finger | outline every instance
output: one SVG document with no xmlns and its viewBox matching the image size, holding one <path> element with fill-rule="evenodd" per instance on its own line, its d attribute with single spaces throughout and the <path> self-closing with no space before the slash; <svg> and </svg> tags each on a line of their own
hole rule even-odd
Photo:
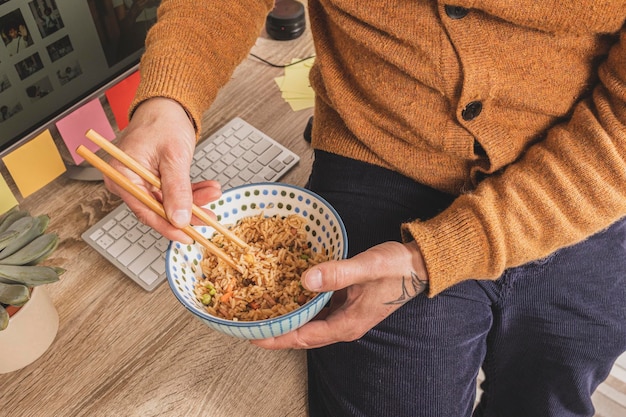
<svg viewBox="0 0 626 417">
<path fill-rule="evenodd" d="M 369 249 L 349 259 L 324 262 L 313 267 L 304 273 L 302 279 L 303 286 L 309 290 L 318 292 L 327 291 L 335 291 L 339 289 L 346 288 L 351 285 L 360 284 L 387 277 L 400 276 L 407 273 L 407 268 L 410 268 L 414 254 L 401 243 L 397 242 L 387 242 Z"/>
<path fill-rule="evenodd" d="M 174 226 L 180 228 L 187 226 L 191 223 L 191 211 L 193 200 L 192 186 L 190 180 L 190 171 L 191 155 L 186 152 L 166 152 L 162 158 L 159 166 L 159 170 L 161 174 L 161 189 L 163 197 L 163 204 L 167 217 Z"/>
<path fill-rule="evenodd" d="M 345 288 L 356 283 L 364 277 L 368 275 L 368 265 L 358 261 L 358 256 L 350 259 L 335 261 L 329 261 L 316 265 L 304 273 L 302 279 L 303 286 L 309 290 L 317 292 L 333 291 Z"/>
<path fill-rule="evenodd" d="M 359 331 L 352 321 L 346 320 L 342 311 L 335 311 L 324 320 L 313 320 L 301 327 L 293 331 L 277 337 L 251 341 L 255 345 L 269 350 L 288 349 L 309 349 L 321 347 L 340 342 L 351 341 L 355 340 L 361 337 L 367 330 Z"/>
<path fill-rule="evenodd" d="M 139 202 L 140 207 L 132 207 L 130 203 L 127 203 L 141 223 L 148 225 L 167 239 L 180 242 L 184 244 L 191 244 L 195 241 L 183 231 L 175 227 L 167 220 L 152 211 Z"/>
<path fill-rule="evenodd" d="M 194 203 L 198 206 L 203 206 L 207 204 L 220 198 L 222 194 L 221 186 L 219 182 L 210 180 L 192 184 L 193 199 Z"/>
<path fill-rule="evenodd" d="M 139 221 L 144 224 L 148 225 L 168 239 L 179 241 L 186 244 L 193 243 L 193 240 L 182 231 L 172 226 L 169 221 L 160 216 L 130 194 L 121 188 L 112 189 L 117 185 L 111 184 L 110 189 L 122 198 L 133 212 Z M 150 194 L 150 190 L 146 189 L 144 183 L 137 181 L 136 185 L 141 188 L 145 192 Z M 152 193 L 156 200 L 161 201 L 160 193 Z M 129 173 L 125 176 L 132 181 L 134 173 Z"/>
<path fill-rule="evenodd" d="M 326 331 L 328 328 L 327 322 L 323 320 L 315 320 L 308 323 L 302 327 L 293 331 L 280 336 L 266 339 L 252 340 L 251 343 L 259 347 L 270 350 L 289 349 L 307 349 L 325 346 L 337 342 L 330 338 Z"/>
</svg>

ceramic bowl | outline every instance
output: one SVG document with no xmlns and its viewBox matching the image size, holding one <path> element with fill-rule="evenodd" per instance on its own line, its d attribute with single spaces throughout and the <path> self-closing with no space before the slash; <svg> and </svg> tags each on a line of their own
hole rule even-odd
<svg viewBox="0 0 626 417">
<path fill-rule="evenodd" d="M 332 259 L 344 259 L 347 254 L 347 236 L 343 222 L 335 210 L 321 197 L 310 191 L 300 187 L 281 183 L 256 183 L 232 188 L 224 192 L 220 199 L 205 206 L 217 215 L 218 221 L 225 225 L 236 223 L 239 219 L 262 213 L 267 216 L 297 214 L 302 216 L 308 220 L 305 226 L 312 249 L 317 252 L 327 252 Z M 317 315 L 330 299 L 332 292 L 321 293 L 299 308 L 279 317 L 256 321 L 233 321 L 217 317 L 208 313 L 194 295 L 194 287 L 198 279 L 203 276 L 200 266 L 203 250 L 198 244 L 189 245 L 174 241 L 170 243 L 166 255 L 166 274 L 169 285 L 176 298 L 196 317 L 209 327 L 222 333 L 242 339 L 260 339 L 277 336 L 299 328 Z M 215 232 L 213 228 L 208 226 L 195 226 L 205 237 L 210 238 Z"/>
</svg>

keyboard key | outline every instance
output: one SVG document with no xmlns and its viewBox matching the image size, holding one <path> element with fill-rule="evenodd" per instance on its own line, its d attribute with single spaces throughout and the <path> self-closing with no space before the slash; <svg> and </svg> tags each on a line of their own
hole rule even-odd
<svg viewBox="0 0 626 417">
<path fill-rule="evenodd" d="M 202 174 L 202 170 L 195 164 L 190 168 L 190 177 L 193 179 L 197 178 Z"/>
<path fill-rule="evenodd" d="M 240 158 L 233 162 L 233 166 L 240 171 L 242 171 L 246 169 L 249 163 L 242 158 Z"/>
<path fill-rule="evenodd" d="M 135 226 L 138 222 L 138 221 L 135 216 L 129 215 L 128 215 L 119 223 L 128 230 Z"/>
<path fill-rule="evenodd" d="M 130 271 L 136 274 L 138 274 L 148 267 L 151 263 L 157 259 L 162 253 L 155 248 L 149 248 L 133 261 L 129 266 Z"/>
<path fill-rule="evenodd" d="M 248 137 L 252 142 L 257 143 L 264 138 L 263 137 L 261 134 L 260 134 L 256 132 L 252 132 Z"/>
<path fill-rule="evenodd" d="M 230 165 L 234 163 L 234 162 L 237 158 L 231 152 L 227 154 L 226 154 L 221 158 L 221 162 L 225 164 L 226 165 Z"/>
<path fill-rule="evenodd" d="M 226 185 L 229 181 L 231 179 L 222 173 L 221 173 L 214 179 L 222 185 Z"/>
<path fill-rule="evenodd" d="M 155 246 L 158 249 L 162 252 L 165 252 L 167 249 L 170 241 L 162 237 L 160 239 L 156 241 Z"/>
<path fill-rule="evenodd" d="M 110 246 L 108 247 L 107 251 L 111 256 L 116 257 L 118 256 L 131 245 L 131 242 L 125 239 L 122 239 L 117 241 Z"/>
<path fill-rule="evenodd" d="M 149 226 L 146 225 L 142 223 L 138 223 L 136 227 L 139 230 L 143 233 L 148 233 L 152 231 L 153 229 Z"/>
<path fill-rule="evenodd" d="M 245 183 L 249 182 L 250 180 L 253 176 L 254 175 L 250 170 L 246 169 L 239 173 L 239 178 Z"/>
<path fill-rule="evenodd" d="M 258 155 L 259 155 L 263 154 L 266 150 L 272 146 L 271 142 L 270 142 L 266 140 L 263 140 L 259 142 L 252 148 L 252 151 Z"/>
<path fill-rule="evenodd" d="M 125 235 L 127 231 L 121 224 L 118 224 L 113 227 L 109 231 L 110 236 L 115 239 L 118 239 Z"/>
<path fill-rule="evenodd" d="M 222 154 L 221 154 L 217 152 L 213 152 L 209 154 L 208 153 L 206 159 L 213 163 L 217 161 L 221 158 Z"/>
<path fill-rule="evenodd" d="M 239 146 L 235 146 L 230 152 L 230 154 L 237 158 L 241 157 L 245 152 L 246 152 L 244 148 Z"/>
<path fill-rule="evenodd" d="M 134 243 L 135 242 L 140 239 L 144 236 L 144 233 L 138 228 L 134 228 L 130 230 L 125 234 L 125 238 Z"/>
<path fill-rule="evenodd" d="M 239 178 L 238 177 L 230 179 L 227 183 L 227 188 L 230 188 L 237 187 L 237 186 L 245 184 L 245 182 Z"/>
<path fill-rule="evenodd" d="M 143 281 L 148 285 L 150 285 L 156 281 L 159 277 L 159 274 L 158 274 L 153 270 L 151 268 L 147 268 L 147 269 L 143 271 L 139 274 L 139 278 Z"/>
<path fill-rule="evenodd" d="M 99 228 L 98 230 L 97 228 L 94 232 L 89 235 L 89 239 L 93 241 L 95 241 L 97 240 L 105 234 L 105 232 L 104 230 Z"/>
<path fill-rule="evenodd" d="M 114 216 L 114 219 L 119 222 L 120 222 L 129 215 L 130 215 L 130 211 L 128 210 L 123 210 L 118 213 L 118 214 Z"/>
<path fill-rule="evenodd" d="M 246 152 L 242 155 L 242 157 L 246 162 L 250 163 L 256 160 L 257 154 L 251 150 Z"/>
<path fill-rule="evenodd" d="M 117 258 L 122 265 L 127 266 L 137 258 L 143 253 L 144 253 L 144 249 L 138 244 L 134 244 L 126 250 Z"/>
<path fill-rule="evenodd" d="M 233 146 L 228 145 L 226 141 L 224 142 L 215 148 L 215 149 L 219 154 L 223 155 L 229 152 L 232 147 Z"/>
<path fill-rule="evenodd" d="M 249 139 L 251 138 L 246 138 L 240 142 L 239 146 L 246 150 L 248 150 L 255 144 Z"/>
<path fill-rule="evenodd" d="M 165 274 L 165 269 L 166 265 L 165 260 L 165 256 L 161 256 L 161 257 L 154 261 L 153 265 L 152 263 L 152 268 L 159 274 Z"/>
<path fill-rule="evenodd" d="M 241 128 L 244 124 L 242 120 L 238 119 L 234 119 L 230 122 L 231 128 L 236 130 Z"/>
<path fill-rule="evenodd" d="M 157 239 L 151 235 L 150 234 L 146 234 L 141 237 L 138 242 L 141 246 L 147 249 L 154 245 Z"/>
<path fill-rule="evenodd" d="M 208 159 L 204 158 L 200 160 L 195 164 L 200 168 L 201 171 L 208 169 L 212 164 L 211 162 L 216 162 L 214 161 L 209 161 Z"/>
<path fill-rule="evenodd" d="M 211 167 L 215 172 L 221 172 L 226 168 L 226 164 L 220 161 L 216 161 Z"/>
<path fill-rule="evenodd" d="M 248 168 L 250 171 L 256 174 L 260 172 L 263 167 L 263 166 L 256 161 L 255 161 L 249 165 Z"/>
<path fill-rule="evenodd" d="M 201 177 L 206 180 L 211 180 L 215 179 L 218 175 L 218 173 L 214 171 L 210 168 L 208 168 L 202 173 Z"/>
<path fill-rule="evenodd" d="M 281 149 L 277 146 L 273 145 L 268 149 L 258 158 L 258 162 L 264 165 L 268 165 L 271 161 L 281 154 Z"/>
<path fill-rule="evenodd" d="M 228 166 L 223 172 L 223 174 L 230 178 L 233 178 L 237 176 L 239 172 L 234 166 Z"/>
<path fill-rule="evenodd" d="M 247 137 L 253 132 L 253 128 L 249 126 L 242 126 L 241 128 L 236 131 L 235 130 L 234 136 L 239 140 L 243 139 Z M 233 146 L 237 145 L 234 142 L 232 146 Z"/>
<path fill-rule="evenodd" d="M 95 242 L 99 247 L 103 249 L 107 249 L 110 246 L 115 243 L 115 241 L 111 236 L 107 235 L 103 235 Z"/>
<path fill-rule="evenodd" d="M 269 167 L 278 172 L 280 172 L 285 166 L 281 161 L 277 160 L 273 160 L 269 165 Z"/>
<path fill-rule="evenodd" d="M 105 223 L 102 224 L 102 229 L 107 231 L 113 227 L 118 224 L 118 220 L 114 219 L 116 218 L 110 218 L 112 219 L 108 219 Z"/>
</svg>

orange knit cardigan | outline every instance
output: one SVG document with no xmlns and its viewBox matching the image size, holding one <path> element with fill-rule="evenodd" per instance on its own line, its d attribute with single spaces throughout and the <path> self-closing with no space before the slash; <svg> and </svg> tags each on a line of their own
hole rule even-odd
<svg viewBox="0 0 626 417">
<path fill-rule="evenodd" d="M 430 297 L 465 279 L 496 279 L 505 269 L 547 256 L 560 248 L 577 243 L 626 216 L 626 0 L 567 0 L 555 1 L 455 0 L 454 7 L 432 0 L 395 1 L 389 0 L 308 0 L 309 14 L 317 56 L 310 78 L 317 96 L 313 132 L 313 147 L 393 169 L 417 181 L 459 196 L 447 210 L 427 222 L 417 219 L 401 226 L 405 239 L 415 239 L 423 253 L 430 279 Z M 183 104 L 200 131 L 200 118 L 255 41 L 274 2 L 267 0 L 214 1 L 162 0 L 158 21 L 150 32 L 141 65 L 141 82 L 133 107 L 149 97 L 166 96 Z"/>
</svg>

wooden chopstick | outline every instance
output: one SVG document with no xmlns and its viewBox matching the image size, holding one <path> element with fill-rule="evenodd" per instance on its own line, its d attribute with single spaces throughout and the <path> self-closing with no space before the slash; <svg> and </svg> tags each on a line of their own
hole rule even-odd
<svg viewBox="0 0 626 417">
<path fill-rule="evenodd" d="M 105 151 L 152 185 L 161 190 L 161 182 L 159 178 L 136 161 L 112 143 L 92 129 L 86 132 L 86 137 Z M 192 209 L 193 214 L 205 223 L 224 235 L 228 239 L 240 247 L 246 249 L 248 248 L 248 244 L 227 228 L 222 225 L 210 216 L 203 210 L 199 207 L 193 204 Z"/>
<path fill-rule="evenodd" d="M 167 220 L 167 216 L 163 207 L 156 199 L 131 182 L 118 171 L 113 168 L 83 145 L 81 145 L 76 149 L 76 153 L 81 156 L 92 165 L 112 180 L 123 189 L 131 194 L 153 211 L 162 217 Z M 192 226 L 188 225 L 181 229 L 189 236 L 204 247 L 214 255 L 225 262 L 236 270 L 241 271 L 240 266 L 235 262 L 223 251 L 207 239 Z"/>
</svg>

